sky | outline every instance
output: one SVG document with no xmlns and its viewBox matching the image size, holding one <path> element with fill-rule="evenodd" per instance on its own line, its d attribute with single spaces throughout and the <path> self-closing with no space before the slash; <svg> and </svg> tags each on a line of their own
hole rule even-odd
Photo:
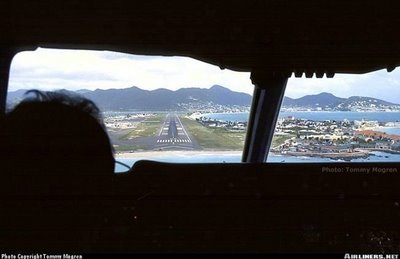
<svg viewBox="0 0 400 259">
<path fill-rule="evenodd" d="M 69 50 L 47 49 L 40 48 L 34 51 L 26 51 L 17 54 L 12 61 L 9 84 L 9 91 L 14 91 L 20 89 L 34 89 L 49 90 L 64 89 L 75 90 L 86 89 L 93 90 L 98 89 L 125 88 L 135 86 L 148 90 L 154 90 L 160 88 L 166 88 L 172 90 L 189 87 L 209 88 L 217 84 L 229 88 L 234 91 L 252 94 L 254 88 L 250 81 L 250 72 L 237 72 L 226 69 L 222 70 L 217 66 L 186 57 L 172 57 L 135 55 L 106 51 Z M 337 96 L 346 98 L 355 95 L 373 97 L 400 104 L 400 67 L 390 73 L 385 70 L 359 75 L 336 74 L 334 78 L 297 78 L 293 76 L 289 79 L 285 95 L 294 98 L 298 98 L 305 95 L 329 92 Z"/>
</svg>

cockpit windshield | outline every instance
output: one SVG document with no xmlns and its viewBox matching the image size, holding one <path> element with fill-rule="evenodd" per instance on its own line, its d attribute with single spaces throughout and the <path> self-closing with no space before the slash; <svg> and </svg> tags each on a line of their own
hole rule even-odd
<svg viewBox="0 0 400 259">
<path fill-rule="evenodd" d="M 130 166 L 138 160 L 146 159 L 150 160 L 174 162 L 240 162 L 241 160 L 253 90 L 249 73 L 222 70 L 218 67 L 186 57 L 141 56 L 105 51 L 68 50 L 46 49 L 40 48 L 35 51 L 20 52 L 12 62 L 7 100 L 7 110 L 11 109 L 23 98 L 26 91 L 31 89 L 46 90 L 61 90 L 78 94 L 95 102 L 102 112 L 105 126 L 115 151 L 116 160 Z M 122 164 L 116 164 L 116 171 L 127 170 Z"/>
</svg>

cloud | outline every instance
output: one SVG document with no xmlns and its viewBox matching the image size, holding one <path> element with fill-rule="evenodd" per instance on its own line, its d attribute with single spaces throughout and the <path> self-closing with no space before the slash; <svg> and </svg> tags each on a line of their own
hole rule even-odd
<svg viewBox="0 0 400 259">
<path fill-rule="evenodd" d="M 184 87 L 192 87 L 209 88 L 213 85 L 218 84 L 239 92 L 252 93 L 254 89 L 250 79 L 250 73 L 222 70 L 217 66 L 186 57 L 174 57 L 135 55 L 106 51 L 70 50 L 46 49 L 39 48 L 35 51 L 20 52 L 14 59 L 11 66 L 9 90 L 28 89 L 34 88 L 48 90 L 65 88 L 70 90 L 87 89 L 95 89 L 124 88 L 135 86 L 149 90 L 164 88 L 175 90 Z M 286 96 L 297 98 L 310 94 L 315 94 L 323 92 L 329 92 L 340 97 L 347 97 L 357 95 L 374 97 L 393 102 L 400 103 L 400 70 L 397 69 L 390 73 L 383 70 L 361 75 L 350 75 L 338 74 L 333 78 L 290 78 L 286 90 Z"/>
<path fill-rule="evenodd" d="M 250 79 L 250 73 L 237 72 L 226 70 L 221 70 L 217 67 L 188 57 L 167 57 L 133 55 L 104 51 L 37 49 L 39 50 L 19 53 L 12 62 L 9 87 L 10 91 L 32 87 L 46 90 L 64 88 L 75 90 L 84 88 L 92 90 L 96 89 L 123 88 L 134 86 L 150 90 L 161 88 L 176 90 L 183 87 L 194 87 L 209 88 L 216 83 L 230 88 L 235 91 L 251 93 L 253 89 Z"/>
<path fill-rule="evenodd" d="M 377 98 L 396 103 L 400 103 L 400 70 L 396 70 L 390 73 L 385 70 L 380 70 L 374 72 L 358 75 L 337 74 L 334 78 L 324 78 L 320 79 L 314 78 L 309 79 L 307 78 L 293 78 L 289 79 L 286 91 L 286 95 L 293 98 L 298 98 L 310 94 L 315 94 L 323 92 L 329 92 L 339 97 L 361 96 L 365 96 Z"/>
</svg>

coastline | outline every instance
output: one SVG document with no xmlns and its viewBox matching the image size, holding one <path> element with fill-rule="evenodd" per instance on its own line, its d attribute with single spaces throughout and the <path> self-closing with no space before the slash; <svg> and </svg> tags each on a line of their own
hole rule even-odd
<svg viewBox="0 0 400 259">
<path fill-rule="evenodd" d="M 366 129 L 382 132 L 384 132 L 386 130 L 395 130 L 399 129 L 400 131 L 400 127 L 398 126 L 379 126 L 377 127 L 371 127 L 367 128 L 366 126 Z"/>
<path fill-rule="evenodd" d="M 186 157 L 202 155 L 216 156 L 216 155 L 220 156 L 241 155 L 243 151 L 234 151 L 204 150 L 205 151 L 199 150 L 194 150 L 192 151 L 154 151 L 132 152 L 120 152 L 115 154 L 115 157 L 118 158 L 128 159 L 133 158 L 144 158 L 149 157 L 153 158 L 169 156 Z"/>
<path fill-rule="evenodd" d="M 278 154 L 291 156 L 300 157 L 298 156 L 307 157 L 313 157 L 328 158 L 336 160 L 341 159 L 346 160 L 350 160 L 358 158 L 366 158 L 371 155 L 370 150 L 360 149 L 359 149 L 354 152 L 325 153 L 307 152 L 290 152 L 290 151 L 283 153 L 277 152 L 273 152 L 273 154 Z"/>
<path fill-rule="evenodd" d="M 283 155 L 295 157 L 308 157 L 327 158 L 335 160 L 341 160 L 350 161 L 354 159 L 365 158 L 367 158 L 375 155 L 371 152 L 381 152 L 389 154 L 398 155 L 400 155 L 400 151 L 385 149 L 372 148 L 370 149 L 357 149 L 353 152 L 325 153 L 303 152 L 287 152 L 283 153 L 277 152 L 271 152 L 276 155 Z"/>
<path fill-rule="evenodd" d="M 131 152 L 120 152 L 115 154 L 115 158 L 128 159 L 136 159 L 151 158 L 174 157 L 180 157 L 203 156 L 223 156 L 242 155 L 242 151 L 232 151 L 210 150 L 177 151 L 153 151 Z M 370 153 L 377 151 L 391 154 L 400 155 L 400 151 L 389 150 L 383 149 L 372 148 L 370 149 L 355 149 L 355 152 L 326 153 L 304 152 L 290 152 L 290 151 L 283 153 L 275 151 L 269 151 L 275 155 L 284 155 L 296 157 L 315 157 L 335 159 L 335 160 L 340 159 L 349 160 L 347 159 L 366 158 L 375 154 Z"/>
</svg>

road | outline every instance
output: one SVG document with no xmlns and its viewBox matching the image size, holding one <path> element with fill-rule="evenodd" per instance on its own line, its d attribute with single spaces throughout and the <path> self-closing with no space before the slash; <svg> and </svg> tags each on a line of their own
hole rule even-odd
<svg viewBox="0 0 400 259">
<path fill-rule="evenodd" d="M 167 115 L 157 137 L 156 142 L 155 149 L 181 150 L 189 150 L 198 149 L 199 147 L 195 140 L 192 139 L 184 127 L 179 118 L 176 114 L 167 114 Z"/>
</svg>

